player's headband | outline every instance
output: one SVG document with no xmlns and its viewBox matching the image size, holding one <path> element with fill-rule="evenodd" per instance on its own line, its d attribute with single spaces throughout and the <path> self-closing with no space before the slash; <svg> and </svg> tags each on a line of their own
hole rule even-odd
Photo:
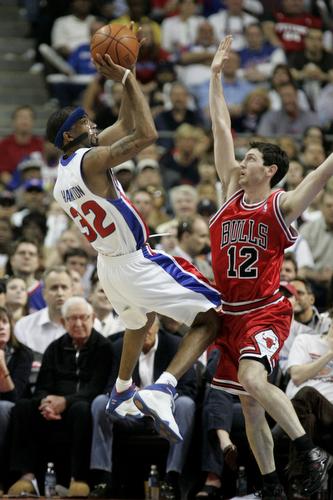
<svg viewBox="0 0 333 500">
<path fill-rule="evenodd" d="M 86 116 L 86 114 L 85 110 L 81 107 L 77 107 L 66 119 L 65 121 L 58 131 L 55 138 L 54 143 L 57 148 L 62 149 L 63 145 L 63 133 L 69 131 L 72 126 L 80 119 L 85 116 Z"/>
</svg>

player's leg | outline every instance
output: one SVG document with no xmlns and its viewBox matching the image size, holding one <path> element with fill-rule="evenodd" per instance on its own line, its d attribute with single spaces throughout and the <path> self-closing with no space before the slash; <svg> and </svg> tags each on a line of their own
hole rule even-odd
<svg viewBox="0 0 333 500">
<path fill-rule="evenodd" d="M 174 397 L 176 393 L 176 386 L 179 379 L 196 361 L 199 357 L 214 339 L 217 333 L 219 325 L 219 319 L 215 310 L 211 309 L 197 315 L 190 330 L 184 337 L 176 354 L 165 372 L 163 372 L 156 382 L 137 392 L 134 396 L 134 403 L 145 415 L 153 417 L 155 421 L 155 425 L 159 433 L 163 435 L 172 442 L 178 442 L 182 440 L 178 427 L 173 415 L 174 401 Z"/>
<path fill-rule="evenodd" d="M 324 451 L 314 446 L 311 439 L 307 435 L 299 420 L 292 404 L 286 395 L 278 388 L 267 381 L 267 372 L 264 365 L 256 360 L 242 359 L 240 362 L 238 376 L 240 382 L 244 388 L 267 412 L 281 427 L 289 436 L 293 442 L 304 463 L 304 470 L 303 493 L 311 495 L 319 489 L 325 477 L 327 470 L 332 464 L 332 457 Z"/>
<path fill-rule="evenodd" d="M 133 371 L 138 361 L 143 345 L 146 333 L 153 323 L 155 317 L 155 313 L 147 313 L 147 322 L 145 326 L 139 329 L 135 330 L 126 329 L 123 340 L 123 344 L 119 370 L 118 377 L 112 391 L 105 410 L 109 413 L 115 413 L 121 417 L 131 416 L 139 419 L 142 415 L 133 402 L 133 397 L 136 391 L 136 388 L 132 381 L 132 377 Z"/>
<path fill-rule="evenodd" d="M 250 447 L 254 455 L 262 476 L 263 483 L 262 496 L 263 499 L 277 499 L 282 500 L 287 498 L 277 475 L 274 459 L 273 450 L 273 442 L 272 435 L 265 416 L 265 410 L 262 405 L 252 397 L 243 395 L 240 399 L 245 420 L 246 432 Z"/>
</svg>

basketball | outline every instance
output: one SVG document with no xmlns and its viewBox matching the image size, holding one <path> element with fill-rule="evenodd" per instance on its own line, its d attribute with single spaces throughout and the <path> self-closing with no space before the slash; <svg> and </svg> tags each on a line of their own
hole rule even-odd
<svg viewBox="0 0 333 500">
<path fill-rule="evenodd" d="M 93 36 L 91 42 L 91 57 L 97 61 L 96 54 L 98 53 L 102 56 L 105 54 L 109 54 L 114 63 L 126 68 L 131 68 L 136 62 L 139 50 L 139 43 L 135 35 L 126 25 L 116 24 L 108 24 L 96 31 Z"/>
</svg>

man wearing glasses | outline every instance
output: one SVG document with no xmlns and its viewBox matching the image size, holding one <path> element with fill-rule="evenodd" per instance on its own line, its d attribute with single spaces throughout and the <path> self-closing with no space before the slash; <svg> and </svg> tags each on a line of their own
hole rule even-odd
<svg viewBox="0 0 333 500">
<path fill-rule="evenodd" d="M 47 461 L 55 461 L 56 471 L 58 466 L 54 455 L 57 443 L 65 441 L 67 455 L 70 461 L 70 471 L 69 496 L 87 497 L 89 493 L 88 479 L 91 439 L 90 403 L 98 394 L 102 393 L 107 382 L 112 361 L 112 344 L 93 328 L 94 315 L 92 307 L 83 297 L 71 297 L 62 305 L 63 323 L 66 332 L 63 336 L 51 343 L 45 352 L 37 381 L 35 394 L 31 400 L 24 399 L 19 401 L 13 411 L 13 436 L 11 444 L 11 471 L 21 474 L 20 479 L 10 487 L 8 494 L 18 496 L 24 494 L 38 493 L 35 480 L 40 463 L 38 463 L 39 457 L 45 457 Z M 58 482 L 65 484 L 64 480 L 58 475 Z M 64 461 L 64 451 L 61 455 Z"/>
</svg>

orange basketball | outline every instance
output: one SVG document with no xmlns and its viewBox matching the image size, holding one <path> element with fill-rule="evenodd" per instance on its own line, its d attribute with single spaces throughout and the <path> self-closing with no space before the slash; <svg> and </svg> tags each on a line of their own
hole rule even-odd
<svg viewBox="0 0 333 500">
<path fill-rule="evenodd" d="M 109 54 L 114 63 L 129 69 L 136 62 L 139 50 L 139 43 L 135 35 L 126 25 L 116 24 L 109 24 L 104 26 L 95 32 L 92 38 L 90 48 L 91 46 L 91 52 L 93 59 L 96 59 L 96 54 L 98 53 L 102 56 L 105 54 Z"/>
</svg>

